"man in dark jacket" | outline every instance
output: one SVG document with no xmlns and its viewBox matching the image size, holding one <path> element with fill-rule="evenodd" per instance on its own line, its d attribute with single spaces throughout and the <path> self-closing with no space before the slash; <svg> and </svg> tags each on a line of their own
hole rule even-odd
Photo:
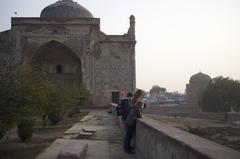
<svg viewBox="0 0 240 159">
<path fill-rule="evenodd" d="M 120 102 L 120 106 L 122 110 L 122 119 L 121 117 L 122 121 L 125 121 L 127 118 L 129 111 L 129 102 L 131 98 L 132 96 L 133 98 L 133 94 L 130 92 L 127 94 L 127 98 L 122 99 Z"/>
<path fill-rule="evenodd" d="M 130 154 L 134 153 L 133 150 L 133 148 L 131 146 L 131 141 L 133 137 L 136 130 L 136 120 L 141 117 L 142 110 L 142 106 L 143 104 L 140 100 L 143 95 L 143 91 L 141 90 L 137 90 L 134 95 L 134 96 L 130 102 L 129 103 L 129 112 L 127 117 L 124 123 L 126 127 L 126 132 L 124 144 L 124 150 L 126 153 L 130 153 Z"/>
<path fill-rule="evenodd" d="M 120 102 L 119 106 L 120 108 L 119 107 L 120 111 L 119 114 L 121 114 L 121 120 L 120 125 L 122 136 L 122 143 L 124 144 L 126 136 L 126 131 L 127 133 L 126 127 L 124 123 L 127 118 L 129 111 L 129 104 L 133 95 L 130 91 L 128 94 L 127 92 L 127 97 L 122 99 Z"/>
</svg>

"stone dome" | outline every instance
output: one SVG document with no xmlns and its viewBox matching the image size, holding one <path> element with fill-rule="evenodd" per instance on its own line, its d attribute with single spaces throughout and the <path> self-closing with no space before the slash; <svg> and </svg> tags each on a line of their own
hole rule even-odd
<svg viewBox="0 0 240 159">
<path fill-rule="evenodd" d="M 71 0 L 61 0 L 44 8 L 41 13 L 40 17 L 43 18 L 52 19 L 69 18 L 93 18 L 93 16 L 87 9 L 80 5 L 76 2 L 74 2 Z"/>
<path fill-rule="evenodd" d="M 203 82 L 210 82 L 211 81 L 211 77 L 208 75 L 201 72 L 200 72 L 196 74 L 195 73 L 192 77 L 191 75 L 190 82 L 191 83 L 195 83 L 198 82 L 196 83 Z"/>
</svg>

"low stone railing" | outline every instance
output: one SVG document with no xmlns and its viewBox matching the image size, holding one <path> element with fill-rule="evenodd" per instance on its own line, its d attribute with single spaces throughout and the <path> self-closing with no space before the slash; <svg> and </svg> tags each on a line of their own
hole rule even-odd
<svg viewBox="0 0 240 159">
<path fill-rule="evenodd" d="M 240 159 L 240 152 L 234 150 L 219 144 L 210 141 L 189 133 L 168 125 L 152 119 L 147 117 L 143 117 L 137 121 L 136 137 L 136 151 L 137 159 Z"/>
<path fill-rule="evenodd" d="M 144 116 L 142 117 L 144 118 L 138 119 L 137 123 L 136 134 L 136 153 L 137 159 L 240 159 L 240 152 L 234 150 L 219 144 L 210 141 L 206 139 L 200 137 L 181 130 L 148 117 Z M 114 116 L 117 116 L 116 111 L 116 104 L 111 104 L 110 107 Z M 119 125 L 120 117 L 116 117 L 118 123 Z"/>
</svg>

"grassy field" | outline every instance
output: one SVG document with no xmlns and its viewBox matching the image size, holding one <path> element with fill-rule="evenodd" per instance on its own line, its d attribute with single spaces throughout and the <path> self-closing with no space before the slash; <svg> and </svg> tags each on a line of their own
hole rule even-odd
<svg viewBox="0 0 240 159">
<path fill-rule="evenodd" d="M 17 136 L 16 129 L 14 129 L 5 136 L 0 142 L 0 159 L 33 159 L 56 139 L 61 137 L 64 133 L 67 130 L 83 117 L 89 113 L 87 112 L 81 112 L 79 113 L 74 115 L 73 117 L 69 118 L 67 117 L 62 121 L 55 126 L 47 126 L 44 128 L 42 128 L 40 120 L 36 121 L 36 125 L 34 131 L 32 139 L 24 143 L 23 143 L 19 140 Z"/>
</svg>

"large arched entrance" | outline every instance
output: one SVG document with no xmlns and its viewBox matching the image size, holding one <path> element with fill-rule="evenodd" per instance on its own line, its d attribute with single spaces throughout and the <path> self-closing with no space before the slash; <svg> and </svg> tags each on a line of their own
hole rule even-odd
<svg viewBox="0 0 240 159">
<path fill-rule="evenodd" d="M 36 53 L 32 59 L 31 64 L 40 67 L 41 69 L 49 74 L 50 79 L 59 84 L 68 84 L 81 85 L 82 83 L 82 79 L 81 62 L 79 58 L 75 55 L 73 51 L 72 51 L 64 45 L 56 41 L 51 41 L 41 46 L 37 49 Z"/>
</svg>

